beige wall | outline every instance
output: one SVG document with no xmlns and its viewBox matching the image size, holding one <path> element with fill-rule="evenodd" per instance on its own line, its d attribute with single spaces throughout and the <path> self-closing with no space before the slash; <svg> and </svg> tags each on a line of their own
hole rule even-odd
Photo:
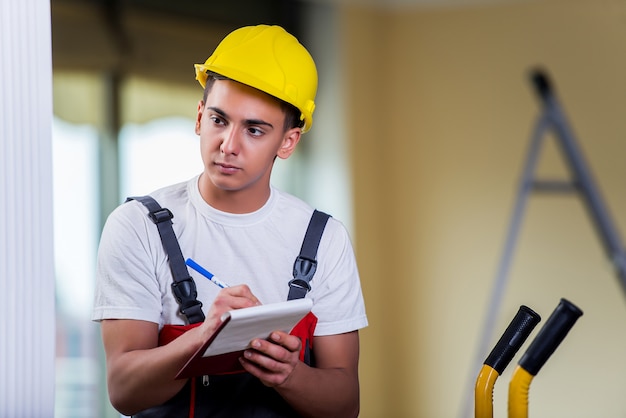
<svg viewBox="0 0 626 418">
<path fill-rule="evenodd" d="M 371 326 L 362 332 L 362 417 L 457 417 L 468 385 L 507 230 L 532 128 L 540 108 L 526 76 L 534 65 L 543 65 L 553 78 L 560 99 L 618 228 L 626 232 L 626 116 L 626 2 L 589 0 L 545 1 L 451 10 L 383 11 L 352 6 L 341 9 L 348 121 L 353 168 L 356 246 Z M 626 300 L 581 202 L 575 197 L 534 195 L 527 208 L 495 332 L 494 343 L 522 303 L 537 311 L 546 320 L 563 296 L 586 312 L 531 385 L 530 410 L 532 417 L 625 416 L 626 404 L 622 393 L 626 385 Z M 538 170 L 542 176 L 565 176 L 560 154 L 548 140 Z M 497 381 L 495 393 L 495 416 L 506 416 L 507 389 L 513 363 Z M 518 361 L 528 342 L 513 361 Z"/>
</svg>

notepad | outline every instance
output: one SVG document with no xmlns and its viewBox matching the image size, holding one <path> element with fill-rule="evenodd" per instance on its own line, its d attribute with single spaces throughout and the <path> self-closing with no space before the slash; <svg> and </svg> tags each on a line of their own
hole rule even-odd
<svg viewBox="0 0 626 418">
<path fill-rule="evenodd" d="M 176 376 L 177 379 L 205 375 L 233 373 L 243 370 L 239 360 L 244 350 L 248 348 L 251 341 L 258 338 L 267 339 L 272 332 L 280 330 L 289 333 L 297 323 L 311 311 L 312 305 L 311 299 L 303 298 L 288 301 L 229 311 L 222 316 L 222 322 L 219 327 L 200 349 L 198 349 Z"/>
</svg>

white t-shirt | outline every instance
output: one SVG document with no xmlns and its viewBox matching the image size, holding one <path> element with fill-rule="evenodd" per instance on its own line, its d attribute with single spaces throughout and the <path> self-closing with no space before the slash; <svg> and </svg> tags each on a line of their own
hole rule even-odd
<svg viewBox="0 0 626 418">
<path fill-rule="evenodd" d="M 163 207 L 173 212 L 173 227 L 184 257 L 193 259 L 229 286 L 246 283 L 263 304 L 286 301 L 294 262 L 299 252 L 313 210 L 310 206 L 295 197 L 273 188 L 266 204 L 256 212 L 245 214 L 231 214 L 214 209 L 203 200 L 198 190 L 198 176 L 188 181 L 160 189 L 150 195 Z M 98 253 L 97 279 L 93 320 L 114 319 L 131 319 L 149 321 L 159 324 L 159 330 L 164 324 L 181 325 L 186 324 L 171 290 L 172 276 L 156 225 L 147 216 L 148 210 L 138 201 L 131 201 L 116 208 L 109 217 L 103 230 Z M 313 300 L 313 312 L 318 318 L 315 336 L 332 335 L 356 330 L 368 326 L 357 267 L 350 239 L 344 225 L 330 217 L 323 234 L 317 255 L 318 265 L 307 296 Z M 220 288 L 194 270 L 188 269 L 197 286 L 198 297 L 206 314 Z"/>
</svg>

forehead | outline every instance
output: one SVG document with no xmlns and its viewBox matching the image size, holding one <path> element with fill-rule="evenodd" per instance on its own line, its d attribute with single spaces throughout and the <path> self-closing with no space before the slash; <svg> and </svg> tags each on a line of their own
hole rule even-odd
<svg viewBox="0 0 626 418">
<path fill-rule="evenodd" d="M 240 83 L 232 80 L 216 80 L 207 95 L 206 100 L 206 106 L 213 106 L 221 108 L 225 106 L 239 108 L 256 109 L 264 112 L 271 111 L 275 111 L 282 115 L 284 114 L 280 101 L 276 98 L 255 88 Z"/>
</svg>

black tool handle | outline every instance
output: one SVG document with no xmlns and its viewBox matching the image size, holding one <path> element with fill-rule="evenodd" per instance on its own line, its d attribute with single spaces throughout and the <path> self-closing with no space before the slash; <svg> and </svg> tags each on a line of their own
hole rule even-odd
<svg viewBox="0 0 626 418">
<path fill-rule="evenodd" d="M 541 321 L 541 317 L 529 307 L 522 305 L 513 319 L 483 364 L 488 365 L 501 374 L 521 347 L 537 324 Z"/>
<path fill-rule="evenodd" d="M 535 376 L 566 336 L 577 320 L 584 313 L 576 306 L 567 300 L 562 298 L 557 306 L 525 353 L 519 361 L 519 365 L 532 375 Z"/>
</svg>

